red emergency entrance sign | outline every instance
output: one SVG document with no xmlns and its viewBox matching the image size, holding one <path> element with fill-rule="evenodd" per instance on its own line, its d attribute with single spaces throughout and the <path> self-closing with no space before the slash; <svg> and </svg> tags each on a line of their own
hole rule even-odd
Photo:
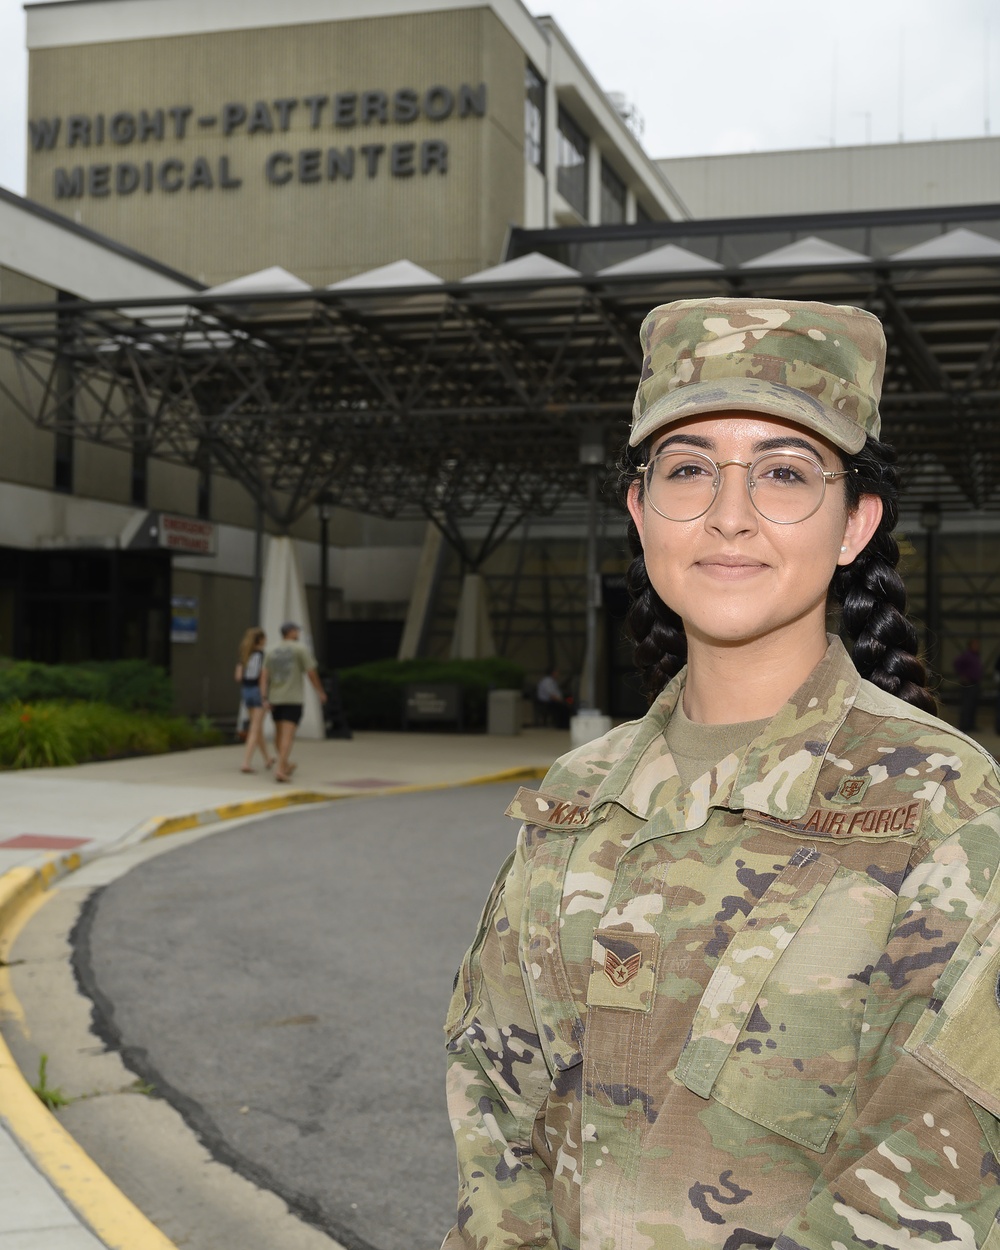
<svg viewBox="0 0 1000 1250">
<path fill-rule="evenodd" d="M 216 555 L 216 526 L 211 523 L 180 516 L 163 513 L 160 517 L 159 530 L 159 546 L 174 551 L 200 555 Z"/>
</svg>

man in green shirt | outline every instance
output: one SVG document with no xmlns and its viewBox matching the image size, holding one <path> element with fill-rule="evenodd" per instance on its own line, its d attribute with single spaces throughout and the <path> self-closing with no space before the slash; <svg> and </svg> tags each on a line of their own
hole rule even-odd
<svg viewBox="0 0 1000 1250">
<path fill-rule="evenodd" d="M 275 726 L 277 762 L 275 774 L 276 782 L 290 782 L 295 767 L 289 759 L 297 728 L 302 716 L 304 693 L 304 676 L 308 678 L 315 689 L 321 702 L 325 704 L 327 697 L 318 676 L 316 659 L 305 645 L 300 642 L 301 627 L 295 622 L 286 622 L 280 627 L 282 641 L 267 653 L 260 679 L 262 700 L 265 707 L 269 707 Z"/>
</svg>

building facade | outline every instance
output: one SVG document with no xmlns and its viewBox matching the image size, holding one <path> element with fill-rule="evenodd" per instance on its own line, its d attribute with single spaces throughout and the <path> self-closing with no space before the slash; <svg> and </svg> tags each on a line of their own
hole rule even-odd
<svg viewBox="0 0 1000 1250">
<path fill-rule="evenodd" d="M 166 0 L 67 0 L 26 6 L 30 63 L 28 199 L 0 202 L 0 302 L 7 305 L 171 295 L 232 283 L 264 269 L 301 288 L 320 288 L 405 258 L 437 278 L 453 281 L 498 264 L 511 228 L 666 220 L 683 214 L 669 186 L 628 126 L 622 102 L 605 96 L 554 21 L 533 18 L 519 1 L 294 0 L 277 7 L 258 0 L 216 0 L 198 10 Z M 0 652 L 47 660 L 123 654 L 170 663 L 181 711 L 223 715 L 232 710 L 232 658 L 238 634 L 252 622 L 268 523 L 249 494 L 208 457 L 198 469 L 34 427 L 9 399 L 23 384 L 11 359 L 0 353 L 0 415 L 10 448 L 3 471 L 0 544 L 12 553 L 0 569 Z M 333 664 L 396 652 L 421 568 L 437 588 L 425 621 L 409 630 L 425 647 L 446 652 L 462 568 L 445 547 L 428 558 L 428 526 L 424 520 L 386 520 L 335 508 L 302 516 L 292 527 L 316 619 L 313 632 L 327 635 Z M 517 565 L 538 616 L 504 624 L 499 637 L 531 667 L 576 665 L 548 624 L 533 638 L 553 578 L 582 559 L 582 540 L 551 524 L 543 549 Z M 204 526 L 204 551 L 135 544 L 164 515 Z M 321 532 L 328 536 L 327 604 L 318 608 Z M 575 635 L 576 603 L 563 605 L 562 638 Z"/>
<path fill-rule="evenodd" d="M 460 278 L 499 261 L 509 226 L 673 217 L 680 212 L 664 179 L 552 21 L 533 19 L 517 0 L 418 2 L 406 0 L 356 0 L 352 3 L 293 0 L 276 7 L 261 0 L 216 0 L 198 10 L 166 0 L 65 0 L 27 6 L 30 59 L 28 196 L 102 233 L 157 257 L 210 286 L 277 264 L 316 288 L 405 257 L 446 279 Z"/>
<path fill-rule="evenodd" d="M 956 140 L 863 145 L 662 159 L 656 163 L 694 217 L 701 219 L 787 215 L 832 212 L 1000 203 L 1000 136 L 983 136 Z"/>
<path fill-rule="evenodd" d="M 580 271 L 624 293 L 634 273 L 650 303 L 697 293 L 709 282 L 799 261 L 816 243 L 812 228 L 717 230 L 707 221 L 858 209 L 1000 203 L 998 139 L 653 161 L 630 130 L 628 104 L 604 93 L 551 18 L 534 19 L 518 0 L 290 0 L 216 0 L 199 8 L 169 0 L 59 0 L 27 5 L 30 60 L 28 200 L 0 192 L 0 307 L 69 307 L 77 301 L 200 299 L 215 291 L 312 292 L 387 282 L 408 307 L 398 262 L 408 261 L 417 283 L 446 283 L 459 304 L 466 280 L 504 283 L 497 263 L 518 255 L 519 274 L 566 284 Z M 49 660 L 136 654 L 170 665 L 181 711 L 223 716 L 233 712 L 232 666 L 239 634 L 253 621 L 267 534 L 280 531 L 210 449 L 180 465 L 147 453 L 140 430 L 129 449 L 33 425 L 28 417 L 48 379 L 27 377 L 16 356 L 0 350 L 0 654 Z M 310 599 L 314 635 L 326 641 L 333 666 L 410 650 L 447 655 L 467 567 L 465 558 L 413 510 L 396 520 L 327 506 L 310 508 L 291 524 Z M 554 515 L 527 516 L 479 569 L 491 592 L 493 641 L 535 677 L 556 663 L 567 676 L 581 669 L 585 609 L 585 511 L 572 503 Z M 599 550 L 604 596 L 600 701 L 617 714 L 638 710 L 621 633 L 626 559 L 620 521 L 609 506 L 601 514 Z M 979 587 L 976 610 L 961 608 L 959 630 L 973 632 L 1000 585 L 990 520 L 945 521 L 957 595 L 971 576 Z M 880 251 L 852 225 L 825 222 L 818 264 L 855 264 L 927 242 L 939 225 L 891 223 Z M 101 400 L 69 373 L 54 382 L 84 417 Z M 546 257 L 516 252 L 518 234 L 545 251 L 545 232 L 563 232 Z M 472 518 L 464 529 L 470 547 L 489 536 L 491 521 Z M 923 583 L 919 535 L 908 556 L 918 597 Z M 1000 228 L 973 215 L 963 226 L 994 240 Z M 602 330 L 633 346 L 634 335 L 613 318 Z M 488 300 L 469 305 L 489 329 Z M 375 324 L 360 301 L 355 311 L 361 328 Z M 327 595 L 319 601 L 324 537 Z M 515 322 L 522 294 L 506 301 Z M 526 322 L 535 295 L 525 287 Z"/>
</svg>

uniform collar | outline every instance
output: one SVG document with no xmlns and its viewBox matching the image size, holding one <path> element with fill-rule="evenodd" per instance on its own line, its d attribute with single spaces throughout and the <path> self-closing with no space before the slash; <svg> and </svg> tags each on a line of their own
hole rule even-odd
<svg viewBox="0 0 1000 1250">
<path fill-rule="evenodd" d="M 687 669 L 681 670 L 656 700 L 641 722 L 628 754 L 606 776 L 591 799 L 591 810 L 611 802 L 650 822 L 650 836 L 700 827 L 712 808 L 746 809 L 794 820 L 805 814 L 827 752 L 859 693 L 861 679 L 839 638 L 830 635 L 826 654 L 810 675 L 741 755 L 731 754 L 687 789 L 681 785 L 673 758 L 666 744 L 665 729 L 684 687 Z"/>
</svg>

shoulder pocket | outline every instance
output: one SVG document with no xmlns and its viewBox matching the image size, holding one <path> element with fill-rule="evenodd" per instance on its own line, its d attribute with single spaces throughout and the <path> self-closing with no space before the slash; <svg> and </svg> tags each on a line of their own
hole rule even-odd
<svg viewBox="0 0 1000 1250">
<path fill-rule="evenodd" d="M 524 952 L 526 981 L 547 1062 L 553 1071 L 568 1069 L 582 1061 L 583 1025 L 564 962 L 561 939 L 565 882 L 568 864 L 576 839 L 571 835 L 542 843 L 531 858 L 527 932 Z"/>
<path fill-rule="evenodd" d="M 691 1034 L 678 1063 L 677 1076 L 694 1094 L 711 1099 L 803 1146 L 823 1151 L 851 1100 L 856 1082 L 858 1046 L 867 989 L 865 971 L 882 951 L 896 901 L 891 890 L 861 873 L 843 868 L 834 857 L 803 846 L 792 857 L 750 913 L 722 955 L 695 1014 Z"/>
<path fill-rule="evenodd" d="M 482 978 L 481 956 L 486 937 L 495 924 L 501 906 L 505 882 L 515 857 L 516 850 L 510 853 L 499 871 L 482 912 L 476 935 L 457 972 L 444 1026 L 448 1042 L 454 1041 L 464 1028 L 479 994 Z"/>
</svg>

